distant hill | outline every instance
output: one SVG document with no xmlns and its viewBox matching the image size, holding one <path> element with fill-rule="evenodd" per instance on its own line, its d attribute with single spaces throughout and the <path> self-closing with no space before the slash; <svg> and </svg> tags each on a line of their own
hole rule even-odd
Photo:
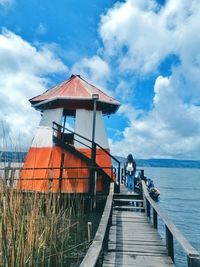
<svg viewBox="0 0 200 267">
<path fill-rule="evenodd" d="M 27 153 L 28 152 L 16 152 L 4 151 L 0 151 L 0 162 L 23 162 Z"/>
<path fill-rule="evenodd" d="M 200 168 L 200 161 L 189 160 L 185 160 L 167 159 L 135 159 L 137 166 L 146 167 L 161 167 L 178 168 Z M 126 158 L 116 156 L 117 159 L 122 163 L 126 161 Z"/>
<path fill-rule="evenodd" d="M 165 159 L 164 159 L 135 159 L 137 166 L 144 167 L 161 167 L 180 168 L 200 168 L 200 161 L 188 160 Z M 0 151 L 0 162 L 23 162 L 27 153 L 28 152 L 10 152 Z M 117 156 L 114 156 L 123 164 L 126 160 L 126 158 Z"/>
</svg>

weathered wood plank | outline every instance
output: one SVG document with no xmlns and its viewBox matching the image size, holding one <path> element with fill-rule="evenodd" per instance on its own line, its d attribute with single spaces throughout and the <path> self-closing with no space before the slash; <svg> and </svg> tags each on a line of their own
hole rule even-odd
<svg viewBox="0 0 200 267">
<path fill-rule="evenodd" d="M 137 211 L 134 215 L 133 212 L 130 212 L 130 215 L 126 215 L 122 217 L 120 214 L 115 215 L 115 213 L 112 218 L 115 219 L 117 219 L 119 221 L 130 221 L 134 223 L 136 220 L 136 222 L 139 221 L 142 223 L 143 222 L 149 223 L 149 221 L 150 223 L 149 218 L 145 217 L 141 217 L 139 213 Z"/>
<path fill-rule="evenodd" d="M 128 198 L 124 199 L 126 198 L 118 198 L 113 200 L 115 201 L 113 202 L 129 202 L 142 203 L 145 202 L 141 199 L 136 199 L 132 198 L 134 199 Z"/>
<path fill-rule="evenodd" d="M 132 213 L 128 211 L 113 210 L 113 216 L 121 217 L 123 218 L 128 217 L 132 218 L 133 217 L 142 217 L 146 219 L 150 219 L 143 213 Z"/>
<path fill-rule="evenodd" d="M 130 244 L 118 243 L 113 243 L 109 242 L 108 249 L 108 251 L 120 251 L 135 252 L 139 252 L 143 253 L 147 252 L 148 253 L 150 252 L 156 254 L 160 254 L 160 253 L 164 254 L 168 251 L 166 251 L 166 246 L 158 244 L 152 244 L 150 245 L 146 243 L 134 243 Z"/>
<path fill-rule="evenodd" d="M 119 206 L 114 206 L 114 210 L 126 210 L 130 211 L 128 210 L 132 211 L 139 210 L 137 211 L 144 210 L 145 210 L 145 207 L 133 206 L 121 206 L 117 205 Z"/>
<path fill-rule="evenodd" d="M 133 223 L 132 223 L 129 221 L 123 222 L 125 221 L 114 220 L 113 227 L 112 225 L 113 229 L 117 227 L 120 229 L 120 228 L 124 228 L 122 229 L 126 230 L 136 231 L 140 228 L 151 229 L 155 231 L 153 232 L 157 232 L 155 228 L 150 224 L 148 223 L 150 222 L 145 222 L 145 221 L 140 223 L 138 220 L 133 221 Z"/>
<path fill-rule="evenodd" d="M 142 226 L 138 226 L 136 230 L 134 231 L 135 230 L 130 228 L 126 228 L 124 229 L 123 225 L 122 227 L 118 226 L 113 226 L 111 230 L 110 230 L 111 232 L 116 230 L 117 229 L 118 234 L 121 233 L 125 234 L 123 235 L 128 234 L 128 235 L 130 234 L 134 234 L 132 235 L 139 233 L 144 234 L 148 233 L 149 234 L 156 234 L 156 230 L 151 228 L 147 226 L 148 227 L 143 226 L 142 228 Z"/>
<path fill-rule="evenodd" d="M 161 244 L 162 243 L 162 239 L 161 238 L 156 236 L 150 237 L 146 235 L 144 236 L 140 236 L 142 235 L 138 236 L 138 235 L 136 236 L 130 237 L 132 236 L 128 236 L 124 238 L 121 234 L 121 236 L 109 235 L 109 242 L 115 242 L 113 243 L 119 242 L 128 243 L 126 244 L 130 243 L 132 243 L 130 244 L 135 243 L 139 244 L 145 241 L 145 242 L 150 244 L 153 243 L 157 243 Z"/>
<path fill-rule="evenodd" d="M 109 237 L 109 241 L 112 242 L 123 242 L 124 244 L 130 242 L 134 243 L 139 242 L 137 243 L 144 241 L 149 242 L 153 241 L 152 242 L 156 241 L 154 242 L 161 242 L 163 244 L 162 240 L 155 236 L 146 235 L 144 236 L 141 234 L 139 234 L 135 236 L 128 236 L 124 237 L 123 235 L 119 235 L 115 237 L 116 236 L 110 235 Z"/>
<path fill-rule="evenodd" d="M 129 217 L 127 216 L 122 218 L 122 217 L 115 216 L 111 217 L 113 218 L 113 222 L 122 222 L 135 223 L 140 222 L 141 224 L 148 223 L 149 225 L 149 220 L 148 218 L 144 218 L 137 216 L 139 217 L 135 216 Z"/>
<path fill-rule="evenodd" d="M 104 256 L 103 267 L 128 267 L 132 266 L 143 267 L 170 267 L 174 266 L 172 260 L 167 255 L 167 251 L 166 247 L 163 243 L 162 239 L 155 228 L 154 228 L 146 214 L 142 212 L 145 209 L 142 207 L 143 203 L 140 199 L 136 200 L 131 200 L 130 196 L 130 194 L 128 197 L 124 195 L 120 198 L 119 194 L 114 202 L 116 204 L 117 204 L 114 208 L 112 216 L 112 226 L 110 227 L 108 245 L 107 253 Z M 135 205 L 130 205 L 131 201 Z M 142 206 L 138 207 L 138 204 Z M 133 197 L 136 198 L 136 195 Z"/>
<path fill-rule="evenodd" d="M 169 257 L 165 256 L 159 257 L 161 256 L 156 256 L 156 257 L 151 255 L 149 256 L 143 255 L 139 255 L 127 253 L 112 252 L 108 252 L 104 257 L 104 260 L 103 267 L 114 267 L 112 266 L 127 267 L 133 266 L 142 267 L 172 267 L 174 266 Z"/>
</svg>

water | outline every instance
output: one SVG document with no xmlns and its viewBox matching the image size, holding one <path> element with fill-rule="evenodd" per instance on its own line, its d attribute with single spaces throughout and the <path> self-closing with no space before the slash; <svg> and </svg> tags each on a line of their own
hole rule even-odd
<svg viewBox="0 0 200 267">
<path fill-rule="evenodd" d="M 200 253 L 200 169 L 172 168 L 143 167 L 146 177 L 153 179 L 154 185 L 160 189 L 161 195 L 158 204 L 169 216 L 177 227 L 184 235 L 194 248 Z M 187 266 L 186 257 L 179 245 L 175 251 L 175 267 L 183 267 Z M 163 233 L 163 229 L 161 227 L 161 236 Z"/>
<path fill-rule="evenodd" d="M 88 238 L 88 230 L 87 226 L 88 222 L 92 222 L 92 238 L 94 238 L 96 232 L 101 218 L 102 212 L 103 211 L 99 212 L 82 214 L 79 218 L 78 216 L 74 218 L 74 223 L 77 223 L 74 228 L 72 228 L 70 232 L 70 236 L 67 248 L 65 253 L 64 254 L 64 262 L 63 266 L 74 267 L 78 267 L 83 259 L 89 247 Z M 52 265 L 52 267 L 56 266 Z"/>
</svg>

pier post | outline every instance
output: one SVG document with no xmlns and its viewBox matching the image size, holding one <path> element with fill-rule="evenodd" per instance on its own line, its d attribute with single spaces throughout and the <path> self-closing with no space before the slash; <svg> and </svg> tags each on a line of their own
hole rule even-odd
<svg viewBox="0 0 200 267">
<path fill-rule="evenodd" d="M 144 177 L 144 170 L 141 170 L 141 174 L 139 175 L 141 175 L 140 177 L 143 181 Z"/>
<path fill-rule="evenodd" d="M 191 255 L 193 256 L 188 255 L 190 256 L 187 257 L 188 267 L 200 267 L 200 257 L 198 256 Z"/>
<path fill-rule="evenodd" d="M 120 168 L 121 170 L 120 164 L 119 162 L 118 169 L 118 182 L 119 190 L 118 188 L 120 194 L 120 189 L 121 177 Z"/>
<path fill-rule="evenodd" d="M 64 160 L 65 154 L 63 153 L 62 152 L 61 157 L 60 171 L 59 180 L 59 194 L 61 194 L 62 190 L 62 178 L 63 174 Z"/>
<path fill-rule="evenodd" d="M 165 225 L 166 235 L 166 244 L 168 252 L 168 257 L 169 255 L 174 263 L 174 247 L 173 240 L 173 236 L 168 227 L 166 226 Z"/>
<path fill-rule="evenodd" d="M 148 217 L 150 218 L 151 216 L 150 208 L 150 204 L 148 200 L 146 200 L 146 212 Z"/>
<path fill-rule="evenodd" d="M 98 94 L 94 94 L 92 95 L 93 103 L 93 113 L 92 130 L 92 146 L 91 155 L 92 167 L 90 171 L 91 172 L 90 179 L 90 193 L 93 197 L 94 196 L 95 184 L 94 169 L 93 169 L 95 165 L 96 159 L 96 147 L 95 138 L 96 118 L 97 102 L 99 98 L 99 96 Z"/>
<path fill-rule="evenodd" d="M 98 172 L 97 170 L 93 168 L 93 169 L 90 170 L 90 210 L 91 212 L 95 210 L 96 208 L 96 192 L 97 180 Z"/>
<path fill-rule="evenodd" d="M 159 228 L 158 227 L 158 224 L 157 213 L 154 208 L 153 211 L 153 224 L 155 229 Z"/>
<path fill-rule="evenodd" d="M 88 222 L 88 242 L 90 243 L 92 239 L 92 222 Z"/>
<path fill-rule="evenodd" d="M 97 178 L 97 170 L 95 170 L 94 173 L 94 185 L 93 200 L 93 208 L 95 211 L 96 207 L 96 192 Z"/>
</svg>

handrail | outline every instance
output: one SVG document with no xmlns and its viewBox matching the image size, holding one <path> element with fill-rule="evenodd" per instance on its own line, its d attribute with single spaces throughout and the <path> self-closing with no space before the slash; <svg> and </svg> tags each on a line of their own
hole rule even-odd
<svg viewBox="0 0 200 267">
<path fill-rule="evenodd" d="M 112 182 L 110 185 L 110 191 L 108 196 L 107 199 L 102 217 L 98 228 L 93 241 L 88 250 L 85 256 L 80 265 L 80 267 L 95 267 L 103 247 L 103 243 L 104 241 L 107 228 L 112 211 L 112 204 L 114 189 L 114 185 Z"/>
<path fill-rule="evenodd" d="M 145 198 L 146 206 L 146 211 L 147 215 L 150 219 L 151 216 L 150 211 L 150 206 L 152 207 L 153 211 L 153 220 L 154 228 L 157 228 L 157 214 L 160 217 L 165 225 L 166 233 L 166 243 L 168 250 L 168 255 L 174 260 L 173 238 L 173 237 L 176 239 L 187 255 L 188 259 L 188 266 L 191 267 L 200 267 L 200 255 L 195 248 L 193 248 L 191 244 L 189 242 L 183 235 L 180 231 L 174 224 L 171 219 L 167 216 L 150 196 L 147 189 L 146 185 L 144 181 L 142 181 L 143 197 Z"/>
<path fill-rule="evenodd" d="M 78 166 L 62 167 L 27 167 L 29 168 L 25 167 L 21 166 L 23 167 L 10 167 L 0 168 L 0 171 L 9 171 L 13 172 L 18 171 L 25 171 L 23 172 L 34 170 L 37 174 L 37 171 L 46 170 L 46 171 L 65 170 L 80 170 L 93 169 L 96 171 L 100 170 L 103 168 L 96 166 L 84 166 L 76 167 Z M 12 174 L 11 172 L 6 179 L 7 180 L 11 180 L 9 179 L 16 180 L 29 180 L 27 181 L 34 180 L 45 180 L 54 179 L 56 180 L 60 178 L 45 177 L 47 178 L 41 177 L 43 178 L 38 177 L 30 178 L 16 178 L 12 177 L 11 178 Z M 114 171 L 117 169 L 114 167 L 106 166 L 102 167 L 107 170 L 111 170 Z M 63 181 L 65 178 L 66 180 L 75 179 L 80 179 L 81 177 L 76 178 L 74 177 L 65 177 L 67 178 L 62 177 Z"/>
<path fill-rule="evenodd" d="M 92 140 L 89 139 L 84 136 L 81 135 L 67 128 L 62 126 L 55 122 L 53 122 L 53 126 L 54 124 L 57 126 L 63 129 L 63 130 L 67 130 L 68 132 L 72 133 L 81 138 L 82 138 L 87 141 L 91 143 L 92 143 Z M 114 160 L 118 163 L 120 163 L 120 161 L 118 160 L 105 149 L 100 145 L 97 143 L 95 142 L 93 143 L 107 154 Z M 77 142 L 81 142 L 79 140 L 75 139 Z M 56 130 L 58 129 L 56 129 L 53 127 L 53 130 Z M 82 144 L 87 146 L 86 144 L 82 143 Z M 92 150 L 92 147 L 91 148 Z"/>
<path fill-rule="evenodd" d="M 93 142 L 89 139 L 77 133 L 76 133 L 73 131 L 67 128 L 62 126 L 54 121 L 53 120 L 53 125 L 55 125 L 59 128 L 64 129 L 62 130 L 67 130 L 67 131 L 76 135 L 77 136 L 82 138 L 91 143 Z M 54 128 L 52 129 L 57 131 L 59 129 L 57 129 L 53 127 Z"/>
<path fill-rule="evenodd" d="M 51 183 L 55 181 L 64 181 L 89 180 L 90 178 L 89 174 L 85 176 L 76 176 L 70 175 L 64 176 L 57 173 L 54 173 L 54 171 L 59 170 L 61 171 L 66 170 L 82 170 L 86 169 L 95 170 L 93 171 L 97 172 L 103 168 L 96 166 L 87 166 L 77 167 L 72 166 L 70 167 L 66 167 L 60 166 L 62 167 L 35 167 L 31 168 L 19 167 L 12 167 L 0 168 L 0 172 L 4 171 L 0 180 L 3 182 L 5 182 L 6 186 L 11 187 L 9 188 L 15 187 L 16 180 L 17 182 L 28 181 L 36 181 L 34 182 L 40 181 L 44 181 L 48 182 L 49 181 Z M 23 178 L 20 176 L 20 171 L 26 172 L 33 171 L 34 171 L 31 175 L 31 177 L 25 178 L 27 177 Z M 40 171 L 43 170 L 50 171 L 49 175 L 46 177 L 41 177 L 38 171 Z M 102 167 L 106 170 L 111 170 L 112 173 L 115 173 L 116 169 L 115 167 L 109 166 Z"/>
<path fill-rule="evenodd" d="M 76 169 L 88 169 L 88 166 L 84 166 L 76 167 L 78 166 L 62 167 L 22 167 L 24 166 L 20 167 L 11 167 L 13 166 L 10 167 L 0 168 L 0 171 L 16 169 L 14 170 L 24 170 L 22 171 L 27 170 L 58 170 L 63 169 L 61 170 Z M 97 170 L 101 169 L 101 167 L 93 166 L 89 166 L 89 167 L 94 169 Z M 106 169 L 115 169 L 115 167 L 105 166 L 105 167 L 102 168 Z"/>
<path fill-rule="evenodd" d="M 105 149 L 97 143 L 75 132 L 59 124 L 54 121 L 53 124 L 53 130 L 58 131 L 59 131 L 58 129 L 60 129 L 60 131 L 61 132 L 63 133 L 65 130 L 83 139 L 91 144 L 95 143 L 94 144 L 95 149 L 96 151 L 96 147 L 99 147 L 102 151 L 108 155 L 116 162 L 117 162 L 118 166 L 118 185 L 120 188 L 120 161 L 118 160 Z M 93 150 L 93 146 L 90 147 L 86 144 L 82 142 L 81 141 L 74 138 L 74 140 L 88 147 L 92 150 Z M 54 127 L 55 124 L 57 128 Z M 62 131 L 61 130 L 62 129 Z"/>
<path fill-rule="evenodd" d="M 117 159 L 112 155 L 105 149 L 101 146 L 99 144 L 95 143 L 97 147 L 98 146 L 100 148 L 113 159 L 118 163 L 120 164 L 120 161 Z"/>
</svg>

